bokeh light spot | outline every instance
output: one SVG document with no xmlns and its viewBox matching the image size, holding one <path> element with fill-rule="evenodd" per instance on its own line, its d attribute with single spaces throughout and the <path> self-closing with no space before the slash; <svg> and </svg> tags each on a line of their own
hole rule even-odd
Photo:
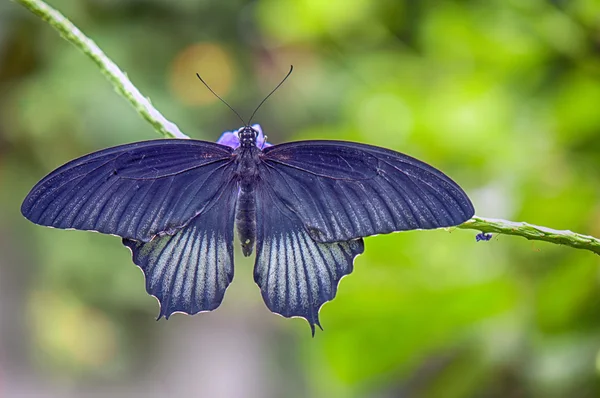
<svg viewBox="0 0 600 398">
<path fill-rule="evenodd" d="M 74 296 L 67 294 L 58 294 L 47 291 L 38 291 L 33 294 L 30 302 L 30 306 L 33 317 L 34 333 L 40 353 L 53 363 L 58 363 L 61 367 L 81 370 L 101 367 L 116 357 L 117 340 L 115 326 L 105 314 L 86 306 Z"/>
<path fill-rule="evenodd" d="M 172 95 L 185 105 L 192 106 L 202 105 L 214 102 L 219 100 L 196 78 L 196 73 L 200 74 L 213 90 L 221 96 L 226 96 L 231 87 L 234 75 L 233 62 L 226 50 L 216 43 L 200 43 L 189 46 L 176 55 L 169 70 L 169 84 Z"/>
</svg>

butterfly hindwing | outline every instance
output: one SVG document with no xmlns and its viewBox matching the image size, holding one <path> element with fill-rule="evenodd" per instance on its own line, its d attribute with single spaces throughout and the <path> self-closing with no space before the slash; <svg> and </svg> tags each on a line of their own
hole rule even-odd
<svg viewBox="0 0 600 398">
<path fill-rule="evenodd" d="M 430 229 L 457 225 L 473 217 L 474 210 L 469 198 L 457 184 L 440 171 L 418 160 L 391 150 L 356 143 L 336 141 L 301 141 L 272 146 L 264 150 L 260 168 L 261 178 L 269 182 L 277 199 L 299 218 L 312 237 L 321 242 L 333 242 L 397 231 L 416 229 Z"/>
<path fill-rule="evenodd" d="M 210 311 L 218 307 L 222 301 L 226 290 L 234 276 L 233 259 L 233 232 L 235 204 L 235 198 L 237 194 L 236 184 L 229 183 L 213 206 L 192 220 L 183 228 L 173 235 L 157 236 L 149 242 L 141 242 L 124 238 L 122 243 L 131 249 L 134 263 L 140 267 L 145 274 L 147 292 L 158 299 L 161 306 L 159 318 L 163 316 L 167 318 L 174 312 L 193 314 L 203 311 Z"/>
<path fill-rule="evenodd" d="M 232 168 L 232 148 L 204 141 L 168 139 L 141 142 L 114 147 L 93 153 L 70 162 L 49 174 L 34 187 L 24 201 L 21 210 L 25 217 L 37 224 L 59 228 L 71 228 L 85 230 L 93 230 L 141 241 L 148 241 L 158 233 L 173 233 L 213 203 L 214 199 L 226 183 L 231 180 Z"/>
<path fill-rule="evenodd" d="M 315 324 L 320 327 L 318 313 L 321 306 L 335 297 L 339 282 L 342 277 L 352 272 L 354 258 L 365 250 L 362 239 L 354 239 L 342 242 L 328 243 L 317 242 L 310 236 L 299 218 L 279 202 L 267 182 L 257 186 L 256 194 L 257 204 L 257 242 L 254 278 L 260 288 L 264 301 L 270 310 L 285 317 L 303 317 L 308 321 L 314 334 Z"/>
</svg>

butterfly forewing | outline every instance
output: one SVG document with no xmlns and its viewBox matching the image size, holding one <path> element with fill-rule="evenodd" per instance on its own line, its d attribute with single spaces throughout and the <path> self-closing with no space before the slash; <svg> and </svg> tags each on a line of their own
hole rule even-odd
<svg viewBox="0 0 600 398">
<path fill-rule="evenodd" d="M 172 234 L 213 203 L 223 187 L 231 181 L 233 173 L 232 148 L 208 142 L 189 140 L 155 140 L 119 146 L 96 152 L 70 162 L 54 171 L 39 182 L 26 197 L 21 208 L 23 215 L 34 223 L 59 228 L 69 228 L 98 231 L 140 241 L 148 241 L 155 235 L 161 233 Z"/>
<path fill-rule="evenodd" d="M 467 196 L 458 185 L 440 171 L 411 157 L 386 149 L 348 142 L 328 141 L 303 141 L 273 146 L 264 150 L 260 167 L 261 178 L 270 184 L 277 200 L 296 215 L 313 238 L 320 242 L 338 242 L 377 234 L 414 229 L 430 229 L 457 225 L 471 218 L 474 213 L 473 206 Z"/>
</svg>

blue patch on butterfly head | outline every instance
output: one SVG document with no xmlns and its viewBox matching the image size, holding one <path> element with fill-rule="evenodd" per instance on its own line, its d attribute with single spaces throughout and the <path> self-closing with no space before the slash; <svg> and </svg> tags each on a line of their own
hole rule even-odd
<svg viewBox="0 0 600 398">
<path fill-rule="evenodd" d="M 241 127 L 241 128 L 235 131 L 227 131 L 223 133 L 216 143 L 228 146 L 234 149 L 238 148 L 240 146 L 239 133 L 245 127 Z M 260 125 L 259 124 L 255 124 L 250 126 L 259 133 L 258 134 L 256 142 L 256 146 L 262 149 L 268 147 L 272 146 L 272 144 L 268 143 Z"/>
<path fill-rule="evenodd" d="M 492 236 L 492 234 L 480 233 L 476 235 L 476 240 L 477 242 L 482 241 L 487 241 L 491 240 Z"/>
</svg>

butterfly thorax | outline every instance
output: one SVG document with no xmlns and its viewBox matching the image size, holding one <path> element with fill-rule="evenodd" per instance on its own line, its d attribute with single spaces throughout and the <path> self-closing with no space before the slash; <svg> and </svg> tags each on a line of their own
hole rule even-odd
<svg viewBox="0 0 600 398">
<path fill-rule="evenodd" d="M 254 145 L 247 147 L 240 146 L 236 151 L 238 155 L 236 161 L 237 164 L 236 173 L 239 185 L 238 197 L 236 211 L 236 225 L 242 246 L 242 251 L 245 256 L 249 256 L 252 252 L 256 238 L 256 209 L 255 188 L 258 177 L 258 168 L 260 149 Z M 242 134 L 240 134 L 240 141 L 242 142 Z M 254 137 L 254 142 L 256 141 L 256 137 Z"/>
<path fill-rule="evenodd" d="M 256 142 L 258 133 L 255 129 L 249 126 L 244 126 L 239 133 L 240 146 L 243 148 L 250 148 L 256 146 Z"/>
</svg>

